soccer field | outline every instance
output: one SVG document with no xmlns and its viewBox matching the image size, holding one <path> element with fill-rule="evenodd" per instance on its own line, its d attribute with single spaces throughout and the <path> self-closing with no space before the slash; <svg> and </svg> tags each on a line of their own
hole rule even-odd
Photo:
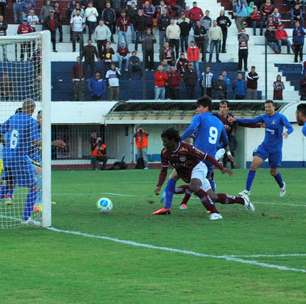
<svg viewBox="0 0 306 304">
<path fill-rule="evenodd" d="M 277 186 L 266 170 L 259 170 L 251 197 L 256 207 L 256 213 L 251 213 L 239 205 L 218 206 L 225 220 L 210 223 L 204 209 L 197 199 L 192 199 L 186 211 L 178 210 L 179 197 L 176 197 L 172 214 L 168 216 L 151 216 L 152 211 L 160 206 L 159 200 L 153 193 L 158 174 L 158 170 L 96 171 L 53 171 L 53 200 L 57 202 L 53 207 L 53 226 L 60 230 L 52 231 L 36 228 L 22 228 L 0 231 L 0 268 L 0 302 L 4 304 L 37 303 L 49 304 L 106 303 L 231 303 L 239 304 L 272 303 L 306 303 L 306 169 L 281 170 L 287 183 L 287 197 L 280 199 Z M 236 170 L 233 177 L 221 176 L 218 172 L 216 176 L 218 191 L 235 194 L 243 189 L 246 170 Z M 97 199 L 103 196 L 111 198 L 114 205 L 112 212 L 106 215 L 99 214 L 96 208 Z"/>
</svg>

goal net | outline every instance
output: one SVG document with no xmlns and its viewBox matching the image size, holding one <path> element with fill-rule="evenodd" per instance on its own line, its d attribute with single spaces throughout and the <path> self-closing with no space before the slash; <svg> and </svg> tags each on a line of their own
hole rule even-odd
<svg viewBox="0 0 306 304">
<path fill-rule="evenodd" d="M 40 32 L 27 35 L 1 37 L 0 44 L 0 170 L 1 177 L 0 182 L 0 228 L 10 228 L 27 224 L 40 224 L 44 226 L 51 226 L 51 184 L 50 180 L 51 170 L 51 140 L 50 107 L 51 103 L 50 94 L 51 87 L 50 74 L 50 61 L 49 56 L 50 37 L 48 32 Z"/>
</svg>

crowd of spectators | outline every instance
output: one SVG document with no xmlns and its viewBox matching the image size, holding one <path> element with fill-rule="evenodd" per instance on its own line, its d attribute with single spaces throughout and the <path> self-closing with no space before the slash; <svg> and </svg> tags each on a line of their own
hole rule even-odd
<svg viewBox="0 0 306 304">
<path fill-rule="evenodd" d="M 211 68 L 212 61 L 220 63 L 220 53 L 226 53 L 227 33 L 232 23 L 222 9 L 217 20 L 212 20 L 209 10 L 203 11 L 194 1 L 191 8 L 187 8 L 184 0 L 137 1 L 133 0 L 124 1 L 116 0 L 110 1 L 85 0 L 65 2 L 46 0 L 37 15 L 36 0 L 15 0 L 13 6 L 14 20 L 18 25 L 17 34 L 26 34 L 36 31 L 38 25 L 50 31 L 53 51 L 57 53 L 57 43 L 64 42 L 63 24 L 70 24 L 70 40 L 73 52 L 79 51 L 80 55 L 73 67 L 72 76 L 74 100 L 82 100 L 86 90 L 93 100 L 118 100 L 120 93 L 120 80 L 123 75 L 129 79 L 141 79 L 146 71 L 154 71 L 155 99 L 179 99 L 182 86 L 186 91 L 185 97 L 194 98 L 196 87 L 200 87 L 202 93 L 217 98 L 258 99 L 257 84 L 259 78 L 254 67 L 248 68 L 249 37 L 245 29 L 247 25 L 252 26 L 254 36 L 259 26 L 259 34 L 265 36 L 267 43 L 275 53 L 280 53 L 283 45 L 287 46 L 287 53 L 294 52 L 294 61 L 303 60 L 303 48 L 305 31 L 303 27 L 304 17 L 303 7 L 299 1 L 294 1 L 290 10 L 290 22 L 293 27 L 292 44 L 284 28 L 283 19 L 277 8 L 272 5 L 271 0 L 250 2 L 239 0 L 233 0 L 233 16 L 238 32 L 238 68 L 236 77 L 224 71 L 215 76 Z M 5 19 L 6 1 L 0 1 L 0 36 L 6 35 L 7 25 Z M 31 43 L 21 44 L 20 60 L 32 58 Z M 282 99 L 283 83 L 276 80 L 273 85 L 276 99 Z M 7 59 L 6 48 L 2 47 L 3 59 Z M 102 63 L 102 69 L 98 68 L 97 62 Z M 141 44 L 142 58 L 138 52 Z M 89 39 L 84 44 L 85 36 Z M 159 60 L 155 59 L 159 53 Z"/>
</svg>

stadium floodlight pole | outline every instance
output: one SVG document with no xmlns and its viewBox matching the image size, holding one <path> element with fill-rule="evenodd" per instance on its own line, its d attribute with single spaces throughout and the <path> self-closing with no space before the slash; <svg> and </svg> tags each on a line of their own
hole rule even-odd
<svg viewBox="0 0 306 304">
<path fill-rule="evenodd" d="M 266 101 L 268 98 L 267 85 L 268 85 L 267 74 L 268 73 L 267 68 L 267 56 L 268 58 L 267 53 L 267 39 L 265 38 L 264 42 L 265 40 L 265 97 Z"/>
<path fill-rule="evenodd" d="M 49 31 L 41 31 L 40 34 L 42 43 L 41 51 L 42 65 L 41 70 L 42 74 L 41 87 L 41 95 L 42 115 L 43 119 L 42 120 L 42 182 L 43 180 L 42 191 L 43 210 L 42 215 L 42 226 L 47 227 L 51 226 L 51 166 L 51 62 L 50 58 L 51 54 L 50 33 Z"/>
</svg>

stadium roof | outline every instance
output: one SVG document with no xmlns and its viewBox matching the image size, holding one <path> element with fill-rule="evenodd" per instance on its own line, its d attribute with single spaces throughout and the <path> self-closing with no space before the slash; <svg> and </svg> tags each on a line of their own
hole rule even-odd
<svg viewBox="0 0 306 304">
<path fill-rule="evenodd" d="M 161 101 L 152 100 L 148 101 L 136 101 L 118 102 L 105 116 L 105 124 L 137 124 L 141 123 L 152 124 L 167 124 L 170 122 L 178 124 L 185 123 L 189 123 L 191 118 L 194 114 L 195 110 L 195 101 L 174 101 L 165 100 Z M 236 115 L 246 117 L 251 117 L 259 114 L 263 112 L 263 108 L 264 100 L 230 100 L 230 111 Z M 289 102 L 282 101 L 278 101 L 276 104 L 278 109 L 287 104 Z M 218 110 L 219 101 L 215 101 L 213 104 L 213 110 L 216 111 Z"/>
</svg>

